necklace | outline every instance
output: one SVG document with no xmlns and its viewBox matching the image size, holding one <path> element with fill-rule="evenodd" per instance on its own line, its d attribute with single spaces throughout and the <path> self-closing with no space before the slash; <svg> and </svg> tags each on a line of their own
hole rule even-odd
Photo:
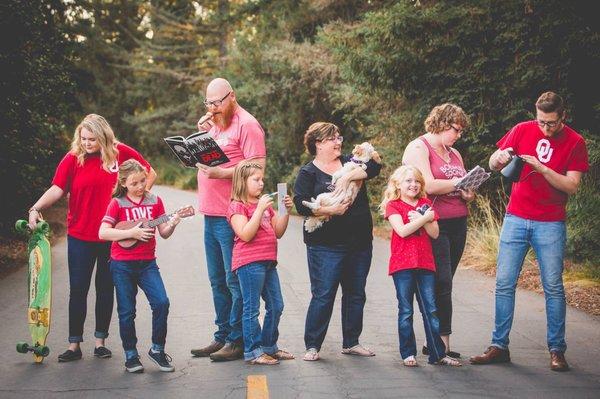
<svg viewBox="0 0 600 399">
<path fill-rule="evenodd" d="M 447 162 L 449 162 L 449 156 L 450 151 L 448 147 L 442 143 L 441 147 L 437 146 L 436 147 L 432 141 L 433 135 L 430 135 L 428 142 L 436 153 L 443 159 Z"/>
</svg>

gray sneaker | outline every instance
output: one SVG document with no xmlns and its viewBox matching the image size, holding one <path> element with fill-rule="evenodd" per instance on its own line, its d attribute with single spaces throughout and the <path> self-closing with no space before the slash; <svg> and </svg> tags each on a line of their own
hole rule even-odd
<svg viewBox="0 0 600 399">
<path fill-rule="evenodd" d="M 218 351 L 222 348 L 223 348 L 224 344 L 213 340 L 208 346 L 202 348 L 194 349 L 191 350 L 191 354 L 195 357 L 207 357 L 211 354 Z"/>
<path fill-rule="evenodd" d="M 209 356 L 212 361 L 229 361 L 233 360 L 242 359 L 244 354 L 242 345 L 238 343 L 227 343 L 218 351 L 213 353 Z"/>
</svg>

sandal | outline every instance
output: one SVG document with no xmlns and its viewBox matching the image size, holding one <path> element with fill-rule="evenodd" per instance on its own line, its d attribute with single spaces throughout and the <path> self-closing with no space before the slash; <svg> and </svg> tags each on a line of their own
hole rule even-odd
<svg viewBox="0 0 600 399">
<path fill-rule="evenodd" d="M 404 366 L 409 367 L 418 367 L 418 365 L 417 361 L 415 357 L 411 355 L 404 359 L 403 358 L 403 362 Z"/>
<path fill-rule="evenodd" d="M 343 348 L 341 353 L 344 354 L 360 356 L 366 357 L 370 357 L 375 356 L 375 353 L 369 349 L 364 347 L 359 344 L 356 345 L 350 348 Z"/>
<path fill-rule="evenodd" d="M 273 358 L 279 360 L 291 360 L 295 359 L 295 356 L 289 352 L 284 350 L 278 350 L 278 351 L 272 354 L 268 354 Z"/>
<path fill-rule="evenodd" d="M 303 358 L 304 361 L 317 361 L 320 359 L 319 354 L 316 348 L 309 348 L 306 352 Z"/>
<path fill-rule="evenodd" d="M 441 359 L 434 364 L 439 365 L 446 365 L 448 366 L 459 367 L 463 365 L 456 359 L 448 356 L 445 356 L 445 357 Z"/>
<path fill-rule="evenodd" d="M 461 358 L 461 354 L 457 352 L 451 351 L 449 351 L 445 354 L 448 356 L 457 359 Z M 424 345 L 422 348 L 422 354 L 425 355 L 429 355 L 429 351 L 427 346 Z"/>
<path fill-rule="evenodd" d="M 279 360 L 276 359 L 264 353 L 258 357 L 251 360 L 247 361 L 248 364 L 255 365 L 274 365 L 279 364 Z"/>
</svg>

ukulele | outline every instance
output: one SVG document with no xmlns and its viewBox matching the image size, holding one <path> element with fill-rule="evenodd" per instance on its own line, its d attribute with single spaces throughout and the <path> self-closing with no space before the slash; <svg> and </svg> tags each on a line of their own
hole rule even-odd
<svg viewBox="0 0 600 399">
<path fill-rule="evenodd" d="M 165 214 L 157 218 L 150 220 L 146 218 L 141 218 L 134 221 L 121 221 L 113 227 L 120 230 L 128 230 L 142 223 L 142 228 L 153 228 L 163 223 L 168 222 L 171 217 L 177 214 L 182 218 L 185 218 L 193 216 L 195 212 L 193 206 L 186 206 L 170 214 Z M 139 240 L 132 238 L 116 241 L 123 249 L 130 249 L 136 246 Z"/>
</svg>

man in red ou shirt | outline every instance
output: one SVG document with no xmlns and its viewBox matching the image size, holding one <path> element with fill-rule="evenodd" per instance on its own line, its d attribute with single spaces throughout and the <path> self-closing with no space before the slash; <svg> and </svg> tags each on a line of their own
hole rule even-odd
<svg viewBox="0 0 600 399">
<path fill-rule="evenodd" d="M 564 251 L 566 240 L 565 218 L 568 196 L 577 191 L 583 173 L 588 170 L 588 156 L 584 138 L 564 123 L 565 115 L 563 99 L 553 92 L 546 92 L 540 96 L 536 103 L 536 120 L 520 123 L 507 132 L 497 143 L 498 150 L 491 155 L 489 163 L 491 169 L 498 170 L 509 164 L 513 154 L 522 158 L 525 162 L 519 180 L 514 183 L 501 232 L 497 262 L 495 305 L 495 328 L 492 334 L 492 344 L 482 355 L 470 357 L 471 364 L 482 364 L 510 362 L 509 335 L 513 320 L 516 285 L 526 253 L 531 246 L 534 250 L 539 264 L 546 304 L 547 324 L 547 342 L 551 357 L 550 368 L 554 371 L 565 371 L 570 369 L 563 354 L 566 350 L 565 333 L 566 303 L 562 278 Z"/>
</svg>

